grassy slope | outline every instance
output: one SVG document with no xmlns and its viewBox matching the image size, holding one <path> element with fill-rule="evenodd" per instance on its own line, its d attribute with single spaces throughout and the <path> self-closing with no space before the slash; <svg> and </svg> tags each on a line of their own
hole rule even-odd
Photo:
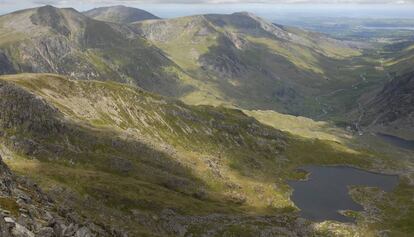
<svg viewBox="0 0 414 237">
<path fill-rule="evenodd" d="M 53 75 L 22 74 L 22 75 L 2 77 L 0 81 L 14 84 L 39 96 L 58 110 L 57 118 L 68 129 L 45 136 L 24 132 L 19 128 L 6 130 L 6 137 L 28 138 L 42 145 L 43 149 L 33 154 L 17 148 L 7 139 L 2 141 L 7 145 L 0 150 L 7 151 L 10 147 L 12 159 L 7 162 L 18 173 L 30 176 L 51 192 L 62 186 L 68 188 L 71 199 L 65 198 L 65 192 L 59 196 L 64 202 L 76 207 L 85 215 L 103 222 L 109 221 L 101 215 L 108 215 L 117 218 L 114 223 L 134 233 L 149 233 L 156 224 L 144 225 L 133 225 L 132 210 L 157 216 L 164 208 L 170 208 L 182 215 L 204 215 L 213 213 L 248 214 L 253 215 L 291 213 L 294 208 L 289 199 L 290 188 L 284 183 L 287 178 L 301 177 L 302 174 L 294 172 L 295 167 L 305 164 L 346 164 L 375 169 L 394 167 L 399 170 L 398 163 L 391 164 L 388 158 L 362 150 L 352 150 L 334 142 L 296 138 L 260 124 L 237 110 L 218 108 L 189 106 L 144 92 L 138 89 L 114 83 L 72 81 Z M 80 200 L 90 200 L 84 206 Z"/>
<path fill-rule="evenodd" d="M 273 127 L 282 131 L 288 132 L 294 135 L 307 138 L 312 138 L 316 139 L 333 141 L 338 142 L 342 142 L 351 139 L 352 135 L 347 132 L 336 127 L 328 122 L 319 121 L 315 121 L 311 119 L 304 117 L 298 117 L 290 115 L 281 114 L 274 111 L 250 111 L 246 110 L 242 111 L 248 115 L 253 117 L 262 123 Z"/>
<path fill-rule="evenodd" d="M 167 20 L 146 21 L 134 24 L 128 27 L 89 19 L 70 9 L 57 9 L 49 7 L 22 11 L 0 17 L 0 50 L 5 52 L 18 72 L 51 72 L 68 75 L 77 79 L 111 80 L 139 86 L 144 89 L 164 95 L 179 98 L 190 104 L 222 105 L 247 109 L 271 109 L 280 112 L 321 119 L 330 118 L 341 120 L 342 115 L 357 106 L 359 97 L 367 91 L 372 91 L 387 78 L 384 72 L 375 69 L 379 62 L 343 42 L 336 41 L 319 34 L 296 29 L 275 26 L 247 14 L 193 16 Z M 55 30 L 53 22 L 44 22 L 44 25 L 34 25 L 31 19 L 32 15 L 39 17 L 56 12 L 60 18 L 56 17 L 59 27 L 66 27 L 71 35 L 64 35 Z M 130 27 L 142 33 L 148 41 L 131 31 Z M 368 82 L 361 83 L 361 74 L 366 75 Z"/>
<path fill-rule="evenodd" d="M 327 111 L 329 115 L 342 114 L 355 107 L 358 98 L 367 90 L 371 90 L 373 86 L 387 76 L 382 72 L 378 72 L 373 68 L 380 62 L 376 61 L 370 62 L 371 56 L 360 55 L 362 52 L 355 49 L 343 42 L 333 40 L 319 34 L 304 31 L 293 28 L 277 28 L 282 38 L 273 35 L 270 30 L 264 29 L 257 25 L 263 22 L 248 15 L 235 14 L 231 15 L 211 15 L 187 17 L 167 20 L 140 22 L 134 25 L 144 36 L 169 55 L 169 57 L 190 75 L 189 82 L 196 90 L 189 93 L 181 99 L 192 104 L 224 104 L 228 106 L 235 106 L 247 109 L 272 109 L 280 112 L 310 116 L 314 118 L 327 117 L 322 111 Z M 360 74 L 366 74 L 370 83 L 361 83 Z M 330 93 L 344 89 L 353 93 Z M 358 84 L 359 88 L 355 89 L 350 86 Z"/>
</svg>

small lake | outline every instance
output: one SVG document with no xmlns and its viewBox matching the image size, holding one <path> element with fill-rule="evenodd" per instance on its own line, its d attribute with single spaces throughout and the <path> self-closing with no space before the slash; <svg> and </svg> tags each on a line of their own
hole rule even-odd
<svg viewBox="0 0 414 237">
<path fill-rule="evenodd" d="M 406 149 L 410 150 L 414 150 L 414 141 L 412 140 L 406 140 L 402 138 L 386 134 L 378 133 L 377 136 L 381 138 L 385 141 L 395 146 Z"/>
<path fill-rule="evenodd" d="M 398 176 L 385 175 L 369 172 L 354 168 L 342 166 L 306 166 L 300 168 L 310 173 L 307 181 L 289 181 L 288 183 L 294 190 L 291 198 L 295 205 L 301 209 L 300 213 L 302 217 L 314 221 L 333 220 L 343 222 L 352 222 L 353 219 L 342 215 L 337 211 L 344 210 L 362 211 L 363 207 L 355 202 L 353 200 L 349 194 L 348 186 L 355 185 L 373 187 L 377 187 L 387 192 L 392 191 L 394 187 L 398 184 Z"/>
</svg>

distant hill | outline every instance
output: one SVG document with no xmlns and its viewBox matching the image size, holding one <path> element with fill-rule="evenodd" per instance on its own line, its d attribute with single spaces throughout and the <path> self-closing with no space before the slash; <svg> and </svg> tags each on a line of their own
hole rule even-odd
<svg viewBox="0 0 414 237">
<path fill-rule="evenodd" d="M 118 23 L 130 23 L 138 21 L 154 19 L 158 19 L 160 18 L 146 11 L 139 9 L 120 5 L 118 6 L 102 7 L 93 9 L 88 11 L 84 12 L 84 14 L 94 19 L 99 20 Z"/>
</svg>

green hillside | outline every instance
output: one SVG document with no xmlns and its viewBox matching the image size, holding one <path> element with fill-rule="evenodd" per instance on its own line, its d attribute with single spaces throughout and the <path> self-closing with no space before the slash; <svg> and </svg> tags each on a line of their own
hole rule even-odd
<svg viewBox="0 0 414 237">
<path fill-rule="evenodd" d="M 8 154 L 7 164 L 17 173 L 33 178 L 58 201 L 78 211 L 81 215 L 105 226 L 113 226 L 134 236 L 140 234 L 151 236 L 175 236 L 178 227 L 182 233 L 205 233 L 210 230 L 217 236 L 228 236 L 247 231 L 251 234 L 264 232 L 300 234 L 323 233 L 329 235 L 333 230 L 350 231 L 347 225 L 328 223 L 315 229 L 306 222 L 298 222 L 294 206 L 289 198 L 291 190 L 286 184 L 286 179 L 304 176 L 301 172 L 295 171 L 296 167 L 305 164 L 347 164 L 378 170 L 400 170 L 404 164 L 365 150 L 356 150 L 336 142 L 299 138 L 263 125 L 237 110 L 204 106 L 190 106 L 131 87 L 111 82 L 76 81 L 49 74 L 23 74 L 0 77 L 0 105 L 3 109 L 0 113 L 2 133 L 2 154 Z M 365 220 L 361 219 L 357 230 L 364 231 Z M 402 213 L 394 216 L 407 215 Z"/>
<path fill-rule="evenodd" d="M 152 20 L 133 24 L 137 32 L 161 49 L 189 75 L 188 82 L 196 89 L 182 97 L 184 101 L 193 104 L 222 104 L 248 109 L 275 110 L 279 112 L 304 115 L 318 117 L 326 107 L 334 108 L 336 100 L 343 102 L 346 98 L 335 95 L 334 101 L 328 106 L 324 106 L 325 102 L 329 104 L 332 98 L 325 99 L 321 96 L 344 88 L 348 89 L 349 85 L 360 83 L 360 74 L 365 73 L 381 74 L 374 70 L 373 62 L 364 55 L 362 49 L 358 49 L 358 44 L 334 40 L 317 33 L 308 32 L 294 28 L 289 28 L 272 24 L 249 13 L 236 13 L 229 15 L 203 15 L 164 20 Z M 340 107 L 331 113 L 337 114 L 348 110 Z M 354 102 L 355 96 L 350 96 L 350 103 Z M 357 96 L 361 95 L 362 91 L 355 91 Z"/>
<path fill-rule="evenodd" d="M 126 24 L 113 23 L 94 20 L 72 9 L 60 9 L 48 6 L 11 13 L 0 17 L 0 73 L 4 74 L 22 72 L 42 72 L 63 74 L 75 79 L 88 80 L 110 80 L 138 86 L 149 91 L 180 99 L 188 104 L 219 105 L 244 109 L 275 110 L 279 112 L 321 119 L 331 118 L 346 113 L 355 107 L 358 98 L 366 92 L 376 88 L 386 77 L 385 73 L 375 69 L 380 63 L 378 57 L 363 49 L 357 43 L 334 40 L 324 35 L 272 24 L 249 13 L 237 13 L 229 15 L 203 15 L 164 20 L 149 20 Z M 129 11 L 121 11 L 116 7 L 101 9 L 103 11 L 114 11 L 127 18 Z M 369 83 L 361 83 L 361 75 L 366 75 Z M 353 89 L 350 85 L 359 85 L 358 89 Z M 340 93 L 346 90 L 353 93 Z"/>
</svg>

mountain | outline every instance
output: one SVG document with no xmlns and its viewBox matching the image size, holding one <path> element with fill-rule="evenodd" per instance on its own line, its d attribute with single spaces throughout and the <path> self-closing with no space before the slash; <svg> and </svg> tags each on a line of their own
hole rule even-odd
<svg viewBox="0 0 414 237">
<path fill-rule="evenodd" d="M 363 125 L 374 127 L 384 132 L 389 132 L 395 135 L 399 135 L 413 140 L 414 129 L 414 73 L 412 72 L 404 75 L 398 76 L 384 86 L 383 90 L 378 93 L 365 107 L 367 108 L 363 116 Z"/>
<path fill-rule="evenodd" d="M 385 61 L 384 59 L 384 64 L 392 74 L 402 75 L 411 72 L 414 66 L 413 62 L 414 54 L 414 38 L 411 37 L 411 39 L 396 43 L 385 46 L 383 50 L 385 55 L 384 54 Z"/>
<path fill-rule="evenodd" d="M 377 88 L 367 91 L 358 101 L 359 106 L 350 114 L 354 121 L 358 121 L 363 128 L 370 131 L 390 134 L 410 140 L 414 140 L 413 119 L 414 107 L 412 106 L 414 98 L 414 78 L 412 58 L 414 57 L 414 45 L 413 41 L 408 39 L 404 41 L 385 45 L 378 50 L 380 57 L 380 65 L 376 67 L 387 76 L 385 80 L 376 81 Z"/>
<path fill-rule="evenodd" d="M 187 236 L 191 234 L 198 236 L 232 236 L 247 232 L 249 236 L 256 236 L 266 233 L 273 235 L 332 235 L 337 231 L 354 231 L 347 224 L 327 223 L 318 227 L 297 217 L 297 210 L 289 199 L 291 190 L 284 180 L 304 176 L 295 167 L 306 164 L 350 164 L 375 170 L 398 168 L 398 163 L 392 163 L 365 150 L 351 151 L 337 141 L 333 142 L 301 138 L 287 134 L 262 124 L 238 110 L 219 107 L 186 105 L 179 101 L 152 94 L 135 87 L 113 82 L 79 81 L 52 74 L 19 74 L 0 77 L 0 152 L 7 155 L 6 163 L 14 171 L 36 181 L 59 205 L 63 205 L 82 217 L 116 236 Z M 393 199 L 386 202 L 379 201 L 371 207 L 387 216 L 388 210 L 392 210 L 394 216 L 405 217 L 409 213 L 386 208 L 396 205 Z M 11 209 L 0 202 L 1 208 Z"/>
<path fill-rule="evenodd" d="M 360 53 L 357 45 L 328 38 L 324 35 L 272 24 L 252 14 L 243 12 L 226 15 L 202 15 L 162 20 L 154 20 L 130 24 L 141 35 L 161 49 L 189 75 L 188 80 L 195 89 L 181 98 L 187 102 L 193 104 L 223 104 L 248 109 L 269 109 L 292 114 L 310 115 L 315 116 L 321 113 L 321 101 L 316 101 L 315 97 L 338 89 L 352 81 L 356 82 L 358 78 L 358 72 L 365 69 L 354 64 L 352 58 L 357 57 Z"/>
<path fill-rule="evenodd" d="M 229 15 L 203 15 L 164 20 L 150 20 L 125 24 L 121 24 L 94 20 L 72 9 L 60 9 L 49 6 L 16 12 L 0 17 L 0 73 L 38 72 L 57 73 L 84 80 L 110 80 L 138 86 L 146 90 L 179 99 L 190 104 L 222 105 L 246 109 L 275 110 L 279 112 L 316 117 L 328 111 L 334 113 L 344 112 L 341 106 L 325 106 L 333 101 L 340 103 L 349 99 L 351 104 L 356 96 L 344 99 L 336 94 L 334 99 L 320 96 L 342 88 L 353 82 L 358 82 L 359 76 L 366 68 L 360 65 L 360 60 L 354 60 L 360 53 L 359 46 L 351 43 L 331 39 L 323 35 L 292 28 L 275 25 L 249 13 L 237 13 Z"/>
<path fill-rule="evenodd" d="M 110 22 L 121 23 L 125 24 L 134 22 L 138 21 L 147 20 L 159 19 L 160 18 L 146 11 L 140 9 L 123 6 L 119 5 L 120 6 L 103 7 L 97 8 L 84 12 L 85 15 L 94 19 L 104 21 Z"/>
<path fill-rule="evenodd" d="M 117 24 L 97 21 L 87 17 L 73 9 L 60 9 L 48 6 L 15 12 L 7 15 L 0 16 L 0 57 L 1 73 L 32 72 L 50 72 L 68 75 L 75 79 L 90 80 L 111 80 L 140 86 L 148 90 L 171 96 L 178 96 L 190 88 L 179 80 L 180 69 L 159 50 L 125 26 Z"/>
</svg>

